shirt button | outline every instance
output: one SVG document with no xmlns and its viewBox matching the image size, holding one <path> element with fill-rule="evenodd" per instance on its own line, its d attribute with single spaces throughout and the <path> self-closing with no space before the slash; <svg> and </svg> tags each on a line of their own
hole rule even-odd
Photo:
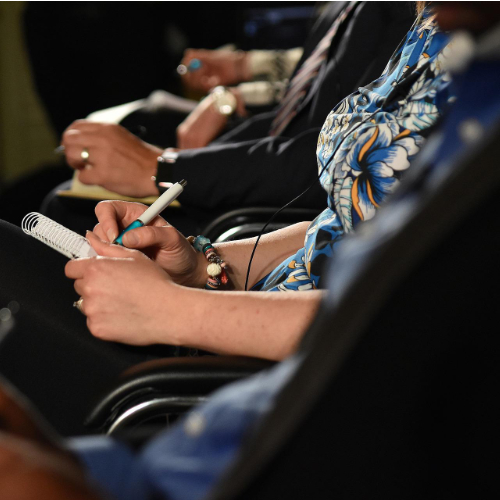
<svg viewBox="0 0 500 500">
<path fill-rule="evenodd" d="M 480 122 L 476 119 L 471 118 L 463 121 L 458 125 L 458 132 L 461 139 L 464 143 L 469 144 L 477 141 L 484 136 L 483 128 Z"/>
<path fill-rule="evenodd" d="M 197 412 L 192 412 L 188 417 L 184 424 L 184 429 L 187 435 L 191 437 L 196 437 L 200 435 L 204 431 L 206 426 L 206 422 L 204 418 L 201 414 Z"/>
</svg>

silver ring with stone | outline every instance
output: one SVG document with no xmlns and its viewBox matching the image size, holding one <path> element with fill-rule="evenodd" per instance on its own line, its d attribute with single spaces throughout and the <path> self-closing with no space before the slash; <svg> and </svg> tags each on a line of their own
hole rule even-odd
<svg viewBox="0 0 500 500">
<path fill-rule="evenodd" d="M 83 148 L 80 154 L 82 160 L 86 163 L 89 161 L 89 152 L 87 148 Z"/>
<path fill-rule="evenodd" d="M 83 298 L 81 296 L 79 300 L 74 302 L 73 305 L 73 307 L 77 308 L 83 315 L 84 313 L 82 307 L 83 302 Z"/>
</svg>

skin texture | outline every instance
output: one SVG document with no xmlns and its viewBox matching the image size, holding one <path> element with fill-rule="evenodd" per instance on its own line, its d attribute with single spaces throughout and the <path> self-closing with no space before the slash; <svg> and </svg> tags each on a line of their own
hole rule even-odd
<svg viewBox="0 0 500 500">
<path fill-rule="evenodd" d="M 185 52 L 181 63 L 187 66 L 192 59 L 199 59 L 202 64 L 201 68 L 195 71 L 191 71 L 182 76 L 183 83 L 187 88 L 204 93 L 219 85 L 228 86 L 251 80 L 252 76 L 247 55 L 240 51 L 218 50 L 188 49 Z"/>
<path fill-rule="evenodd" d="M 104 202 L 95 209 L 100 222 L 88 239 L 101 257 L 69 261 L 65 269 L 67 277 L 75 280 L 75 289 L 83 299 L 83 309 L 89 329 L 98 338 L 136 345 L 163 343 L 201 348 L 218 353 L 254 356 L 272 359 L 282 359 L 294 351 L 303 333 L 315 314 L 322 296 L 320 291 L 297 292 L 293 294 L 243 292 L 248 260 L 254 244 L 253 239 L 218 245 L 217 249 L 223 259 L 230 263 L 229 274 L 234 291 L 208 291 L 200 289 L 207 280 L 206 261 L 202 255 L 196 252 L 182 235 L 160 218 L 154 220 L 154 225 L 130 231 L 124 239 L 124 244 L 143 250 L 142 252 L 109 244 L 121 228 L 137 218 L 147 208 L 143 205 L 121 202 Z M 284 259 L 302 247 L 307 226 L 305 222 L 265 236 L 260 245 L 253 264 L 250 285 L 264 276 Z M 223 309 L 224 321 L 219 321 Z"/>
<path fill-rule="evenodd" d="M 226 126 L 228 121 L 228 117 L 219 113 L 213 106 L 212 96 L 208 96 L 199 103 L 199 104 L 177 128 L 177 144 L 179 149 L 185 149 L 198 148 L 206 146 L 221 134 Z M 237 89 L 229 89 L 237 99 L 237 108 L 235 112 L 239 116 L 246 116 L 246 111 L 243 99 L 240 93 Z"/>
<path fill-rule="evenodd" d="M 140 197 L 158 194 L 158 190 L 151 177 L 155 175 L 157 166 L 157 158 L 162 154 L 163 150 L 142 141 L 119 125 L 111 124 L 95 123 L 84 120 L 79 120 L 72 123 L 63 134 L 61 143 L 65 149 L 66 160 L 71 167 L 79 171 L 78 178 L 83 184 L 95 184 L 127 196 Z M 84 147 L 89 151 L 89 157 L 86 162 L 82 160 L 81 154 Z"/>
</svg>

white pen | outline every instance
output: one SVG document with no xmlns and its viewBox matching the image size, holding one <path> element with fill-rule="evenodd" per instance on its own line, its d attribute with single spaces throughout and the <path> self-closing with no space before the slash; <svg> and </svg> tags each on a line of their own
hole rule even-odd
<svg viewBox="0 0 500 500">
<path fill-rule="evenodd" d="M 182 193 L 184 188 L 187 184 L 187 180 L 181 180 L 180 182 L 176 183 L 167 190 L 136 220 L 123 230 L 122 233 L 112 242 L 118 244 L 123 245 L 122 240 L 124 234 L 129 231 L 136 228 L 145 226 L 157 216 L 167 207 Z"/>
</svg>

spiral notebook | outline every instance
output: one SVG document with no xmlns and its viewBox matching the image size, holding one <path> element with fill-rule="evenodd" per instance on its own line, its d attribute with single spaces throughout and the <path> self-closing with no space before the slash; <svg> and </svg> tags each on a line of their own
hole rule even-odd
<svg viewBox="0 0 500 500">
<path fill-rule="evenodd" d="M 71 259 L 96 256 L 98 255 L 86 239 L 82 236 L 70 230 L 62 225 L 39 213 L 32 212 L 26 215 L 23 219 L 21 225 L 23 231 L 28 234 L 37 239 Z"/>
</svg>

